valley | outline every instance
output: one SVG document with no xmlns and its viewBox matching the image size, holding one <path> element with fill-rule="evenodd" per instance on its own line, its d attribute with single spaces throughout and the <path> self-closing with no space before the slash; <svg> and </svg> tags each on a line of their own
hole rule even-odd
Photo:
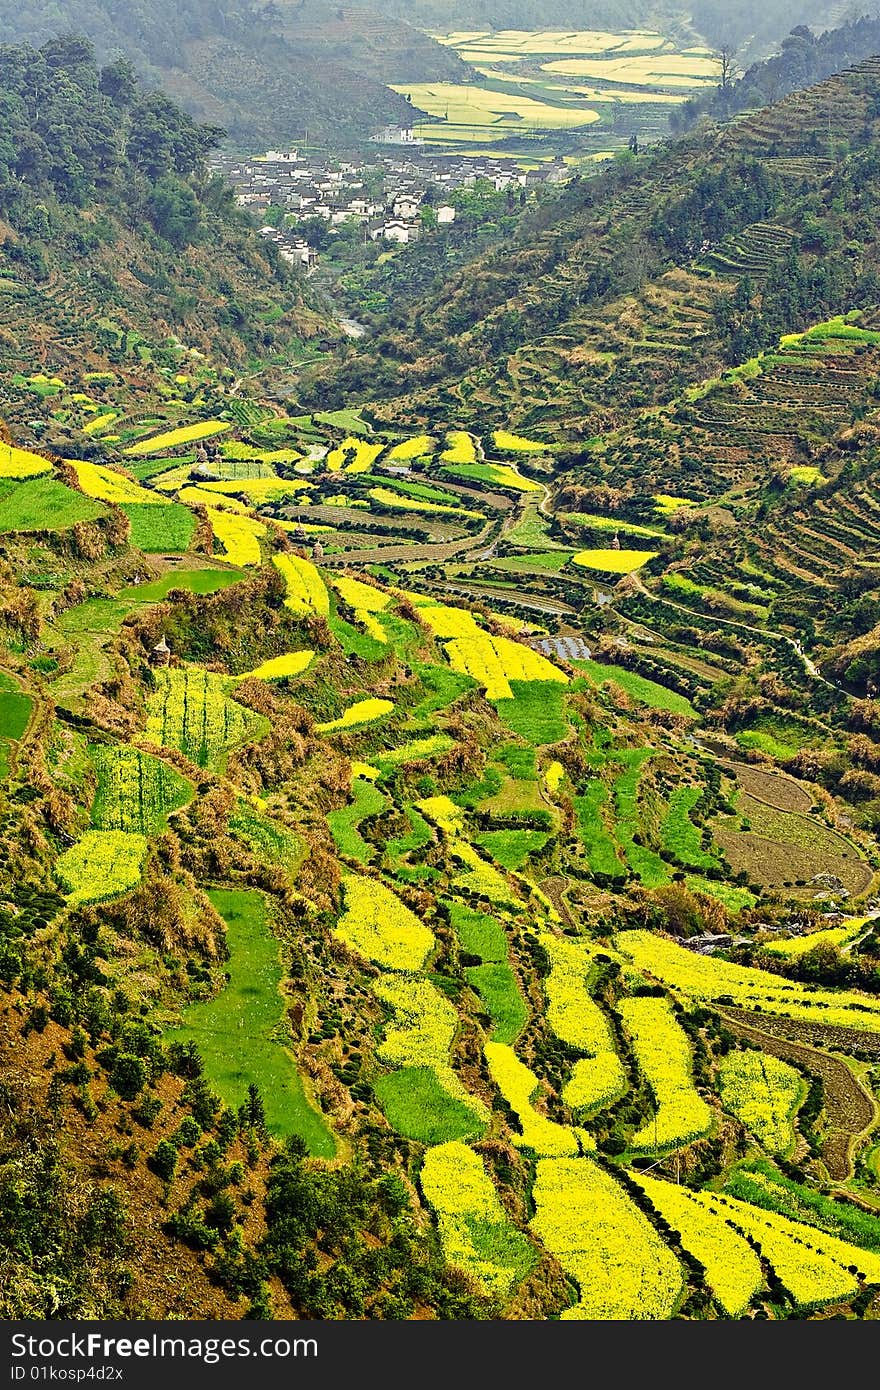
<svg viewBox="0 0 880 1390">
<path fill-rule="evenodd" d="M 0 1095 L 5 1319 L 875 1320 L 880 1312 L 880 713 L 880 272 L 875 223 L 880 63 L 876 58 L 745 118 L 623 157 L 511 211 L 508 230 L 442 268 L 430 236 L 340 284 L 333 301 L 288 265 L 207 167 L 217 135 L 135 82 L 123 91 L 75 39 L 0 53 L 19 149 L 0 188 Z M 618 85 L 639 91 L 633 61 L 655 54 L 671 91 L 707 57 L 628 33 L 543 35 L 472 29 L 441 36 L 502 95 L 546 72 L 556 111 Z M 64 124 L 76 137 L 63 160 L 25 158 Z M 340 306 L 367 328 L 357 340 L 339 333 Z"/>
</svg>

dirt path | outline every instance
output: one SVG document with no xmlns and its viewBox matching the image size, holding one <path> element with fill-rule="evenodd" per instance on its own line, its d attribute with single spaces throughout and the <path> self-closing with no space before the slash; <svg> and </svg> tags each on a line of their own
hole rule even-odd
<svg viewBox="0 0 880 1390">
<path fill-rule="evenodd" d="M 719 623 L 766 638 L 771 638 L 783 641 L 795 652 L 808 674 L 814 679 L 836 691 L 840 690 L 839 686 L 825 678 L 811 659 L 803 650 L 799 642 L 783 633 L 765 628 L 760 628 L 738 620 L 728 619 L 713 613 L 711 618 Z M 641 582 L 637 581 L 639 592 L 653 602 L 662 602 L 687 616 L 694 617 L 694 611 L 664 596 L 662 598 L 645 587 Z"/>
</svg>

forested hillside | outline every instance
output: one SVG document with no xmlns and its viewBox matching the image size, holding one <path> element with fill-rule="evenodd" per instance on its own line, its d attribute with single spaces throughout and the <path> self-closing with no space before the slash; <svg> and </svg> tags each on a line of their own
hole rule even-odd
<svg viewBox="0 0 880 1390">
<path fill-rule="evenodd" d="M 673 128 L 682 129 L 705 113 L 718 120 L 724 120 L 741 111 L 772 104 L 790 93 L 813 85 L 876 54 L 880 49 L 880 19 L 864 16 L 832 29 L 815 32 L 803 24 L 782 40 L 780 53 L 748 66 L 744 71 L 741 63 L 736 66 L 732 80 L 704 96 L 691 99 L 672 115 Z"/>
<path fill-rule="evenodd" d="M 87 40 L 71 38 L 50 41 L 38 50 L 22 46 L 0 48 L 0 99 L 4 117 L 0 159 L 0 347 L 4 369 L 32 371 L 69 360 L 139 360 L 143 353 L 174 336 L 232 366 L 319 331 L 325 321 L 308 306 L 300 281 L 235 208 L 230 191 L 207 175 L 203 161 L 220 136 L 215 128 L 198 125 L 164 94 L 143 90 L 126 60 L 98 68 Z"/>
<path fill-rule="evenodd" d="M 406 51 L 401 24 L 393 23 L 388 36 L 379 27 L 376 52 L 355 15 L 351 16 L 346 33 L 314 36 L 322 8 L 314 3 L 309 10 L 308 33 L 303 45 L 297 44 L 298 22 L 253 0 L 190 0 L 185 6 L 170 0 L 54 0 L 47 2 L 0 0 L 0 39 L 40 44 L 48 38 L 73 32 L 84 34 L 95 44 L 101 62 L 125 55 L 151 84 L 159 85 L 198 118 L 222 126 L 233 138 L 249 145 L 301 139 L 307 129 L 318 139 L 330 136 L 339 141 L 368 138 L 382 123 L 405 119 L 409 109 L 403 99 L 385 86 L 386 54 L 396 47 Z M 427 40 L 415 35 L 419 66 L 426 78 L 453 76 L 464 67 L 454 55 Z"/>
</svg>

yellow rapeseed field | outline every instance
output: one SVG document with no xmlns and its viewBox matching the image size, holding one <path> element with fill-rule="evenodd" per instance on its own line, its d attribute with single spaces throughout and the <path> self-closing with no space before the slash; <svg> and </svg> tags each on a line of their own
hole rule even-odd
<svg viewBox="0 0 880 1390">
<path fill-rule="evenodd" d="M 690 952 L 669 939 L 648 931 L 635 930 L 618 933 L 614 944 L 638 969 L 656 977 L 670 989 L 695 999 L 715 1000 L 727 995 L 740 1007 L 810 1022 L 819 1022 L 838 1027 L 880 1032 L 880 998 L 854 991 L 810 989 L 798 983 L 767 972 Z"/>
<path fill-rule="evenodd" d="M 236 678 L 242 680 L 250 678 L 256 678 L 268 681 L 291 677 L 303 673 L 311 663 L 315 655 L 313 650 L 304 650 L 286 654 L 267 660 L 252 670 Z"/>
<path fill-rule="evenodd" d="M 169 431 L 138 442 L 124 452 L 129 456 L 144 456 L 203 440 L 229 430 L 232 425 L 228 422 L 212 420 Z"/>
<path fill-rule="evenodd" d="M 452 668 L 470 676 L 484 686 L 488 700 L 498 700 L 514 698 L 509 681 L 550 681 L 565 684 L 569 678 L 544 656 L 533 649 L 511 639 L 491 635 L 478 630 L 478 634 L 454 638 L 446 643 L 445 652 Z"/>
<path fill-rule="evenodd" d="M 224 549 L 224 558 L 234 565 L 243 566 L 259 566 L 262 559 L 259 541 L 266 532 L 265 524 L 250 516 L 242 515 L 217 508 L 206 508 L 213 533 Z"/>
<path fill-rule="evenodd" d="M 317 731 L 326 733 L 354 727 L 373 722 L 391 712 L 394 708 L 393 702 L 385 699 L 367 698 L 350 705 L 338 719 L 315 725 Z"/>
<path fill-rule="evenodd" d="M 285 579 L 287 590 L 285 605 L 295 613 L 305 614 L 312 613 L 327 617 L 330 611 L 329 596 L 325 583 L 315 565 L 302 557 L 286 553 L 272 555 L 273 563 Z"/>
<path fill-rule="evenodd" d="M 861 1271 L 868 1285 L 880 1285 L 880 1254 L 847 1243 L 822 1231 L 723 1194 L 705 1191 L 690 1192 L 690 1198 L 700 1209 L 728 1222 L 738 1231 L 756 1242 L 761 1252 L 798 1306 L 806 1308 L 851 1298 L 860 1285 L 850 1269 Z"/>
<path fill-rule="evenodd" d="M 644 1191 L 658 1212 L 680 1236 L 683 1248 L 705 1267 L 707 1284 L 729 1317 L 737 1317 L 744 1312 L 753 1294 L 762 1288 L 764 1279 L 759 1258 L 747 1241 L 726 1222 L 713 1215 L 693 1201 L 687 1188 L 631 1170 L 630 1175 Z"/>
<path fill-rule="evenodd" d="M 257 478 L 203 482 L 200 486 L 206 491 L 217 494 L 244 495 L 256 503 L 289 493 L 313 489 L 315 484 L 303 479 L 286 479 L 279 477 L 261 477 Z"/>
<path fill-rule="evenodd" d="M 671 1317 L 684 1283 L 682 1267 L 665 1245 L 649 1220 L 619 1184 L 590 1158 L 540 1159 L 533 1194 L 536 1212 L 530 1227 L 580 1288 L 580 1302 L 560 1314 L 563 1320 L 653 1320 Z"/>
<path fill-rule="evenodd" d="M 50 472 L 52 466 L 49 460 L 29 451 L 11 446 L 0 441 L 0 478 L 22 479 Z"/>
<path fill-rule="evenodd" d="M 232 497 L 228 497 L 212 492 L 205 491 L 201 486 L 183 486 L 177 494 L 179 500 L 183 503 L 190 506 L 201 506 L 216 510 L 217 509 L 233 512 L 242 515 L 247 513 L 248 509 L 244 503 Z"/>
<path fill-rule="evenodd" d="M 546 450 L 547 446 L 541 442 L 532 440 L 519 435 L 514 434 L 502 429 L 496 429 L 491 436 L 496 447 L 506 452 L 521 452 L 538 453 Z"/>
<path fill-rule="evenodd" d="M 421 1187 L 436 1215 L 445 1257 L 449 1264 L 463 1270 L 487 1296 L 501 1298 L 508 1295 L 517 1277 L 516 1261 L 509 1252 L 514 1229 L 480 1156 L 461 1141 L 451 1141 L 431 1147 L 425 1154 L 420 1175 Z M 527 1242 L 519 1235 L 519 1239 L 527 1252 Z"/>
<path fill-rule="evenodd" d="M 80 489 L 86 496 L 117 505 L 136 503 L 143 504 L 168 505 L 169 499 L 143 487 L 127 475 L 103 466 L 77 460 L 67 460 L 67 465 L 75 471 Z"/>
<path fill-rule="evenodd" d="M 486 1042 L 484 1049 L 492 1078 L 504 1098 L 516 1113 L 522 1129 L 522 1134 L 512 1136 L 514 1145 L 530 1150 L 539 1156 L 558 1157 L 578 1155 L 579 1151 L 578 1139 L 573 1130 L 547 1118 L 533 1107 L 532 1098 L 539 1089 L 538 1078 L 516 1055 L 512 1047 L 500 1043 Z"/>
<path fill-rule="evenodd" d="M 388 454 L 388 459 L 401 462 L 405 462 L 417 458 L 422 457 L 433 452 L 436 446 L 436 440 L 430 435 L 421 435 L 401 442 L 391 448 Z"/>
<path fill-rule="evenodd" d="M 573 563 L 582 567 L 601 571 L 606 573 L 625 574 L 634 572 L 656 557 L 657 552 L 621 548 L 617 550 L 608 548 L 584 550 L 576 553 L 572 556 Z"/>
<path fill-rule="evenodd" d="M 349 473 L 367 473 L 386 446 L 383 442 L 373 443 L 349 436 L 340 445 L 329 452 L 326 457 L 326 466 L 329 471 L 338 471 L 342 469 Z"/>
<path fill-rule="evenodd" d="M 547 1023 L 561 1041 L 587 1055 L 575 1062 L 570 1079 L 563 1091 L 563 1100 L 574 1109 L 588 1109 L 607 1104 L 621 1096 L 627 1088 L 627 1076 L 616 1050 L 610 1024 L 600 1007 L 589 995 L 586 982 L 593 955 L 580 944 L 545 932 L 539 939 L 550 959 L 551 971 L 543 983 L 548 998 Z"/>
<path fill-rule="evenodd" d="M 441 455 L 443 461 L 453 463 L 475 463 L 478 459 L 477 446 L 473 436 L 465 431 L 451 431 L 446 435 L 447 445 Z"/>
<path fill-rule="evenodd" d="M 347 874 L 343 880 L 345 909 L 333 932 L 334 936 L 360 955 L 386 969 L 413 972 L 421 969 L 435 944 L 434 934 L 385 885 L 374 879 Z"/>
</svg>

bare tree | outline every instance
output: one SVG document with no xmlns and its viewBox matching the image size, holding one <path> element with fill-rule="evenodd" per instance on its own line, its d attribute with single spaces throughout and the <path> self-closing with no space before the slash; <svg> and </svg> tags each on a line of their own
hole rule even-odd
<svg viewBox="0 0 880 1390">
<path fill-rule="evenodd" d="M 712 55 L 720 66 L 720 84 L 722 92 L 727 92 L 735 79 L 739 76 L 739 69 L 736 59 L 736 50 L 732 44 L 725 43 Z"/>
</svg>

